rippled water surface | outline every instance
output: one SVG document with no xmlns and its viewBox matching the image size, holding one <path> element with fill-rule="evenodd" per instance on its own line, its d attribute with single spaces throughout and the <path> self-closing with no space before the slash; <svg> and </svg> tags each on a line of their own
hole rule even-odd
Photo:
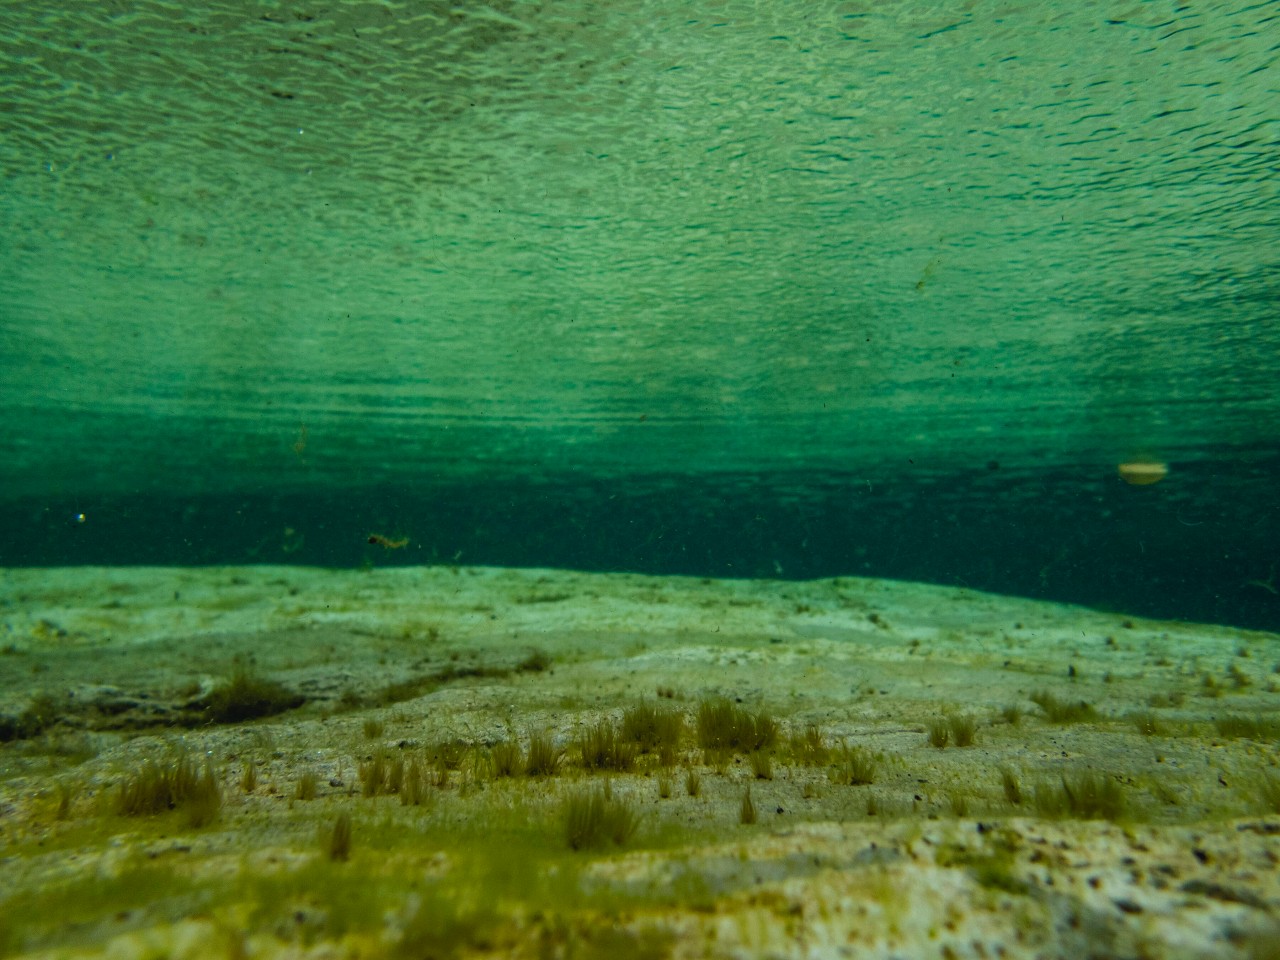
<svg viewBox="0 0 1280 960">
<path fill-rule="evenodd" d="M 319 485 L 437 473 L 495 473 L 561 466 L 603 472 L 837 467 L 898 460 L 931 465 L 1122 459 L 1142 452 L 1194 458 L 1275 440 L 1279 221 L 1277 198 L 1280 6 L 1275 3 L 715 3 L 501 3 L 171 4 L 143 0 L 95 4 L 25 2 L 0 9 L 0 273 L 3 447 L 15 487 L 40 489 L 51 473 L 109 462 L 96 481 L 107 488 L 170 482 L 175 471 L 213 490 L 272 478 Z"/>
</svg>

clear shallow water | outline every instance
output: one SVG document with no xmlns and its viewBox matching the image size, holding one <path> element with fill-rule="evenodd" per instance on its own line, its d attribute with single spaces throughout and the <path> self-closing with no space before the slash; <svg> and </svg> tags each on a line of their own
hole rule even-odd
<svg viewBox="0 0 1280 960">
<path fill-rule="evenodd" d="M 207 512 L 225 496 L 251 496 L 263 529 L 290 509 L 316 532 L 315 502 L 419 500 L 389 517 L 448 513 L 457 496 L 423 504 L 425 488 L 495 491 L 538 481 L 569 503 L 565 480 L 597 490 L 593 518 L 617 495 L 745 504 L 760 490 L 835 517 L 870 477 L 904 514 L 943 491 L 963 515 L 1000 513 L 1023 540 L 1048 534 L 1020 510 L 1047 471 L 1055 494 L 1035 507 L 1063 521 L 1132 456 L 1162 458 L 1195 484 L 1146 491 L 1169 525 L 1192 503 L 1231 525 L 1172 547 L 1196 571 L 1229 555 L 1264 578 L 1277 525 L 1270 484 L 1280 418 L 1276 167 L 1280 154 L 1276 3 L 1130 4 L 727 3 L 696 19 L 683 4 L 336 5 L 161 4 L 23 4 L 0 9 L 0 364 L 0 493 L 12 502 L 0 562 L 76 562 L 64 524 L 105 497 L 136 498 L 111 540 L 126 563 L 160 540 L 172 562 L 256 558 L 257 532 L 234 543 L 147 523 L 144 505 L 159 494 Z M 521 513 L 496 493 L 488 513 L 506 509 L 508 540 L 540 542 L 545 516 Z M 476 551 L 476 532 L 429 536 L 405 521 L 433 556 Z M 856 546 L 786 569 L 857 568 Z M 641 544 L 660 535 L 638 512 L 617 533 Z M 681 526 L 691 540 L 716 537 L 708 508 Z M 766 527 L 796 530 L 787 511 L 754 510 Z M 354 505 L 339 537 L 362 541 Z M 743 564 L 767 572 L 770 549 Z"/>
</svg>

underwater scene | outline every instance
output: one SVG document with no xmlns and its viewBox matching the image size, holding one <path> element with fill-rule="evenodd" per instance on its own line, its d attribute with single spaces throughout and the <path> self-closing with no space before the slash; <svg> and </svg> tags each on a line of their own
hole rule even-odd
<svg viewBox="0 0 1280 960">
<path fill-rule="evenodd" d="M 432 0 L 21 0 L 0 7 L 0 957 L 258 960 L 910 958 L 1280 958 L 1280 1 L 1212 0 L 772 0 L 437 3 Z"/>
</svg>

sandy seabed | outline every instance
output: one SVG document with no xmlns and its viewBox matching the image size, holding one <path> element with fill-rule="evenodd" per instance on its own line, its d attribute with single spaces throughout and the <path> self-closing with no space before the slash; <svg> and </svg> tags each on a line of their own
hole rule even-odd
<svg viewBox="0 0 1280 960">
<path fill-rule="evenodd" d="M 797 583 L 455 567 L 347 571 L 250 567 L 13 569 L 0 574 L 0 954 L 55 957 L 1073 957 L 1280 957 L 1280 770 L 1280 636 L 1222 627 L 1161 622 L 945 587 L 850 578 Z M 147 770 L 185 764 L 211 773 L 221 804 L 199 817 L 180 798 L 159 814 L 125 815 L 120 792 Z M 683 725 L 677 742 L 598 770 L 583 755 L 587 733 L 614 731 L 642 704 Z M 635 821 L 624 837 L 572 849 L 567 826 L 571 805 L 590 797 Z M 707 749 L 698 716 L 715 702 L 764 721 L 766 744 Z M 289 695 L 248 720 L 214 707 L 235 675 Z M 524 759 L 536 738 L 562 754 L 553 774 L 503 776 L 499 756 L 511 747 Z M 334 827 L 351 822 L 350 855 L 334 859 Z M 371 787 L 376 762 L 401 769 Z"/>
</svg>

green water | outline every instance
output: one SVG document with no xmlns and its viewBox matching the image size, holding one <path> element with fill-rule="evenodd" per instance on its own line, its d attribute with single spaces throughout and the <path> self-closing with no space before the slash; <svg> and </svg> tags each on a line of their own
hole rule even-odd
<svg viewBox="0 0 1280 960">
<path fill-rule="evenodd" d="M 681 3 L 452 5 L 440 4 L 33 4 L 10 5 L 3 18 L 4 406 L 42 420 L 84 412 L 149 423 L 152 435 L 205 431 L 206 442 L 168 453 L 165 465 L 211 468 L 206 453 L 307 428 L 340 477 L 368 436 L 407 443 L 415 457 L 468 458 L 473 442 L 494 458 L 564 458 L 594 468 L 715 467 L 879 459 L 886 444 L 959 455 L 966 446 L 1114 456 L 1274 439 L 1277 262 L 1274 4 L 925 4 L 725 3 L 703 18 Z M 28 483 L 52 465 L 128 452 L 137 436 L 87 437 L 64 421 L 61 451 L 30 449 L 17 466 Z M 114 482 L 163 479 L 140 464 Z M 269 464 L 235 462 L 251 475 Z"/>
<path fill-rule="evenodd" d="M 578 482 L 689 502 L 745 486 L 831 503 L 856 502 L 865 482 L 906 484 L 899 507 L 940 489 L 970 510 L 1001 510 L 1078 476 L 1078 500 L 1130 458 L 1153 457 L 1199 478 L 1162 512 L 1191 528 L 1231 507 L 1233 532 L 1179 546 L 1193 562 L 1237 552 L 1230 582 L 1265 578 L 1277 525 L 1272 490 L 1280 414 L 1280 264 L 1279 129 L 1276 3 L 720 3 L 701 8 L 675 3 L 61 3 L 39 0 L 0 8 L 0 495 L 12 504 L 0 562 L 76 562 L 55 529 L 104 497 L 163 498 L 418 496 L 428 486 Z M 123 563 L 168 534 L 140 520 L 114 536 Z M 1000 490 L 954 482 L 992 467 L 1011 480 Z M 861 569 L 850 555 L 805 570 Z M 220 559 L 257 559 L 248 538 Z M 764 549 L 748 568 L 770 572 L 777 561 Z M 208 560 L 195 546 L 167 562 Z M 419 559 L 464 549 L 451 539 Z M 1240 561 L 1242 530 L 1259 540 Z"/>
</svg>

